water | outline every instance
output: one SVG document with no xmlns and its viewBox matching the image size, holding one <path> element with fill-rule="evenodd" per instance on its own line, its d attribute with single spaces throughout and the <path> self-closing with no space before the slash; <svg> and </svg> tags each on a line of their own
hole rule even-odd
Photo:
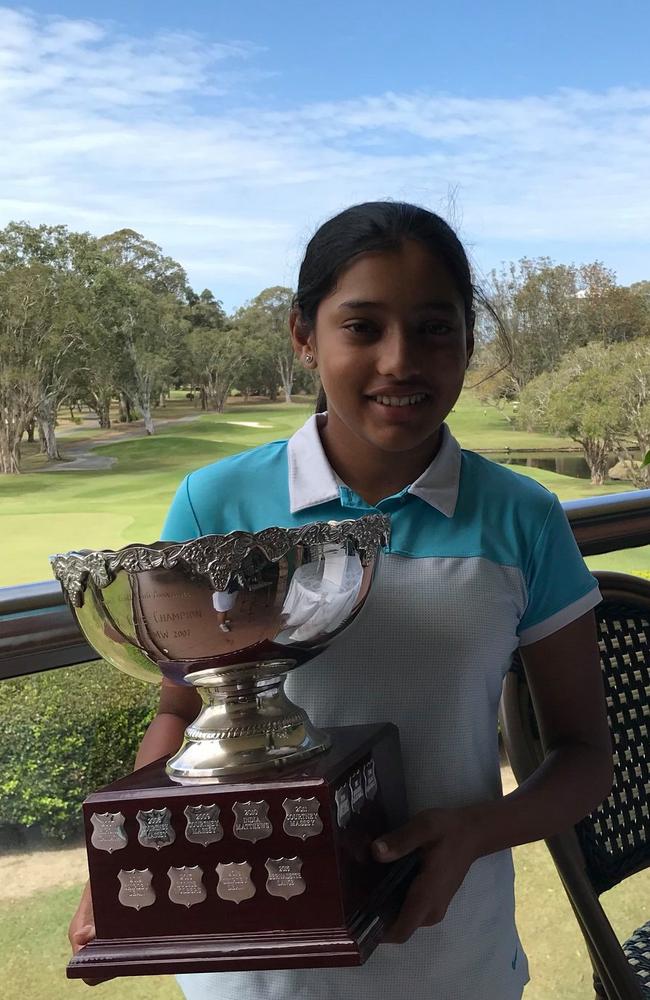
<svg viewBox="0 0 650 1000">
<path fill-rule="evenodd" d="M 586 461 L 581 453 L 545 452 L 540 451 L 531 453 L 514 452 L 508 453 L 491 453 L 485 456 L 500 464 L 538 468 L 579 479 L 590 479 L 590 471 Z M 608 467 L 612 467 L 617 461 L 616 455 L 611 455 Z"/>
</svg>

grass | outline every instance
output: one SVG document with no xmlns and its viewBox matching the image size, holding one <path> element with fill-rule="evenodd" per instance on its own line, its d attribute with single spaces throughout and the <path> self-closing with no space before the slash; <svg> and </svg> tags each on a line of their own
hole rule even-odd
<svg viewBox="0 0 650 1000">
<path fill-rule="evenodd" d="M 584 942 L 545 845 L 538 843 L 516 848 L 514 852 L 516 874 L 517 922 L 523 945 L 528 955 L 531 980 L 525 991 L 525 1000 L 592 1000 L 591 973 Z M 66 980 L 64 971 L 69 955 L 66 929 L 82 889 L 80 885 L 62 889 L 44 889 L 38 896 L 0 905 L 0 968 L 3 974 L 3 1000 L 72 1000 L 88 995 L 84 983 Z M 643 872 L 605 894 L 603 901 L 615 929 L 622 940 L 647 919 L 650 906 L 650 872 Z M 110 981 L 97 988 L 102 1000 L 180 1000 L 181 993 L 172 977 L 135 977 Z"/>
<path fill-rule="evenodd" d="M 40 892 L 39 896 L 0 905 L 0 969 L 2 973 L 2 1000 L 78 1000 L 89 997 L 88 986 L 79 980 L 66 980 L 65 969 L 70 953 L 67 937 L 67 927 L 78 902 L 81 886 Z M 107 1000 L 181 1000 L 182 994 L 172 977 L 136 977 L 114 980 L 93 988 L 93 994 Z"/>
<path fill-rule="evenodd" d="M 109 432 L 64 423 L 63 452 L 70 441 L 98 442 L 96 453 L 117 459 L 111 470 L 58 472 L 27 471 L 24 475 L 0 477 L 0 523 L 4 557 L 0 566 L 0 586 L 49 579 L 48 555 L 75 548 L 117 548 L 132 541 L 153 541 L 158 535 L 173 494 L 184 475 L 199 466 L 265 442 L 290 436 L 313 410 L 312 401 L 290 404 L 230 405 L 225 413 L 201 415 L 191 422 L 160 426 L 155 436 L 112 441 Z M 572 446 L 572 441 L 514 430 L 509 420 L 512 413 L 485 406 L 470 393 L 464 393 L 449 419 L 452 430 L 466 449 L 493 451 L 534 449 L 555 450 Z M 629 485 L 611 482 L 596 488 L 588 482 L 537 469 L 517 466 L 518 473 L 533 476 L 564 500 L 624 491 Z M 650 546 L 634 551 L 590 558 L 587 563 L 593 568 L 615 568 L 627 571 L 650 571 Z M 176 417 L 198 414 L 192 404 L 179 392 L 160 415 Z M 26 464 L 42 463 L 42 458 L 33 454 Z M 144 434 L 141 429 L 128 428 L 128 432 Z"/>
</svg>

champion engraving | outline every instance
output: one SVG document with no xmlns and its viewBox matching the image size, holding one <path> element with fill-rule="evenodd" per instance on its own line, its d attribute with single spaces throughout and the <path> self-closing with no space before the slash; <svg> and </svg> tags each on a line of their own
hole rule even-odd
<svg viewBox="0 0 650 1000">
<path fill-rule="evenodd" d="M 91 843 L 96 849 L 111 852 L 125 848 L 128 838 L 124 828 L 125 818 L 121 812 L 113 813 L 94 813 L 90 816 L 93 827 L 93 832 L 91 836 Z"/>
<path fill-rule="evenodd" d="M 170 867 L 167 873 L 170 881 L 169 897 L 172 902 L 190 907 L 205 900 L 207 895 L 206 887 L 203 883 L 203 872 L 199 865 L 193 866 Z"/>
<path fill-rule="evenodd" d="M 319 814 L 319 802 L 316 797 L 307 798 L 285 799 L 282 804 L 286 815 L 283 824 L 283 830 L 287 835 L 305 840 L 321 833 L 323 829 L 323 824 Z"/>
<path fill-rule="evenodd" d="M 351 798 L 351 807 L 353 812 L 358 813 L 362 810 L 365 800 L 363 782 L 361 770 L 354 771 L 349 779 Z"/>
<path fill-rule="evenodd" d="M 371 759 L 365 763 L 363 770 L 363 778 L 365 798 L 369 801 L 372 801 L 376 796 L 378 788 L 374 760 Z"/>
<path fill-rule="evenodd" d="M 235 817 L 233 828 L 234 835 L 239 839 L 255 843 L 270 836 L 272 832 L 272 825 L 268 817 L 268 803 L 263 800 L 258 801 L 235 802 L 233 806 Z"/>
<path fill-rule="evenodd" d="M 208 805 L 187 806 L 183 812 L 187 820 L 185 836 L 188 841 L 205 846 L 220 841 L 224 834 L 223 828 L 219 820 L 220 810 L 218 805 L 215 803 Z"/>
<path fill-rule="evenodd" d="M 269 894 L 288 900 L 294 896 L 303 894 L 307 886 L 301 874 L 302 860 L 296 856 L 292 858 L 269 858 L 265 864 L 268 874 L 266 887 Z"/>
<path fill-rule="evenodd" d="M 171 813 L 168 807 L 160 809 L 141 810 L 137 812 L 136 817 L 139 825 L 138 840 L 142 846 L 158 850 L 173 843 L 175 839 L 175 833 L 171 824 Z"/>
<path fill-rule="evenodd" d="M 149 869 L 120 870 L 118 877 L 121 886 L 118 897 L 120 903 L 124 906 L 139 909 L 152 905 L 156 898 L 152 883 L 152 873 Z"/>
<path fill-rule="evenodd" d="M 337 814 L 337 823 L 339 828 L 344 829 L 348 825 L 351 815 L 350 797 L 348 785 L 347 783 L 338 788 L 335 793 L 335 799 Z"/>
<path fill-rule="evenodd" d="M 230 862 L 217 864 L 216 869 L 218 878 L 217 893 L 221 899 L 239 903 L 255 895 L 256 890 L 251 878 L 251 865 L 247 862 Z"/>
</svg>

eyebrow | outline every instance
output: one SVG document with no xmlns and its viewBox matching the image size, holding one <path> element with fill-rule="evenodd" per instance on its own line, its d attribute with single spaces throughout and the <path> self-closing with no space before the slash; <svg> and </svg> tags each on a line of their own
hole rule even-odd
<svg viewBox="0 0 650 1000">
<path fill-rule="evenodd" d="M 340 311 L 345 310 L 352 310 L 369 308 L 380 309 L 384 309 L 388 308 L 387 304 L 381 301 L 375 300 L 370 300 L 352 299 L 342 303 L 336 308 Z M 455 314 L 457 310 L 454 304 L 445 300 L 432 300 L 421 303 L 418 307 L 418 311 L 431 310 L 436 310 Z"/>
</svg>

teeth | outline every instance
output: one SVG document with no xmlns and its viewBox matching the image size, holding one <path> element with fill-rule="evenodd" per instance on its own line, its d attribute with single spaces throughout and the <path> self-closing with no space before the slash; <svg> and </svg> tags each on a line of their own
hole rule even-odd
<svg viewBox="0 0 650 1000">
<path fill-rule="evenodd" d="M 413 405 L 423 401 L 426 397 L 426 393 L 420 393 L 415 395 L 407 396 L 392 397 L 388 396 L 380 396 L 372 397 L 380 404 L 388 406 L 400 406 Z"/>
</svg>

